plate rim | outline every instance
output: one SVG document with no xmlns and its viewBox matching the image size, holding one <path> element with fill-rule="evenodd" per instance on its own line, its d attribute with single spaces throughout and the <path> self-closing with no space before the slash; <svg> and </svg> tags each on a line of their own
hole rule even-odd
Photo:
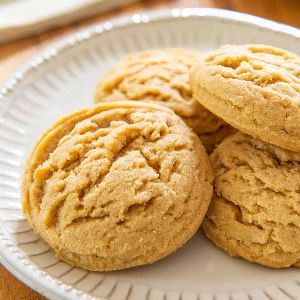
<svg viewBox="0 0 300 300">
<path fill-rule="evenodd" d="M 210 8 L 173 8 L 160 10 L 143 11 L 115 18 L 86 27 L 52 43 L 19 67 L 5 82 L 0 85 L 0 116 L 6 102 L 10 94 L 22 81 L 24 77 L 39 68 L 39 66 L 46 63 L 67 50 L 83 42 L 108 31 L 128 26 L 137 25 L 140 23 L 151 23 L 174 18 L 180 19 L 196 17 L 211 17 L 217 19 L 233 21 L 237 23 L 241 23 L 256 27 L 286 34 L 300 41 L 300 29 L 284 24 L 248 14 L 241 13 L 222 9 Z M 108 300 L 105 298 L 93 297 L 79 290 L 56 279 L 52 280 L 50 275 L 45 282 L 45 276 L 41 277 L 44 272 L 37 269 L 33 272 L 25 271 L 13 263 L 10 253 L 5 253 L 4 249 L 10 245 L 5 243 L 4 240 L 0 238 L 0 262 L 3 266 L 23 283 L 39 293 L 51 299 L 69 299 L 70 295 L 74 299 L 91 299 Z M 0 227 L 0 235 L 2 230 L 1 225 Z M 3 221 L 0 218 L 0 225 Z"/>
</svg>

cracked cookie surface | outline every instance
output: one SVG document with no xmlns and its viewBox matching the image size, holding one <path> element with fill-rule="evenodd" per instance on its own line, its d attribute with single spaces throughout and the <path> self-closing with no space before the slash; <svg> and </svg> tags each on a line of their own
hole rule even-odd
<svg viewBox="0 0 300 300">
<path fill-rule="evenodd" d="M 212 172 L 208 157 L 197 135 L 171 110 L 158 106 L 144 103 L 124 102 L 116 102 L 96 105 L 91 108 L 83 109 L 61 119 L 45 132 L 35 146 L 28 159 L 23 179 L 23 210 L 35 230 L 50 246 L 58 257 L 73 265 L 91 270 L 113 270 L 151 263 L 175 251 L 191 238 L 200 225 L 207 210 L 212 194 Z"/>
<path fill-rule="evenodd" d="M 300 267 L 300 154 L 293 152 L 262 142 L 240 132 L 239 132 L 228 137 L 218 146 L 210 157 L 215 175 L 214 187 L 215 191 L 210 207 L 203 223 L 203 228 L 207 236 L 218 246 L 233 256 L 240 256 L 248 260 L 264 265 L 279 268 L 283 267 L 296 266 Z"/>
<path fill-rule="evenodd" d="M 263 45 L 243 45 L 239 46 L 227 45 L 215 51 L 209 53 L 201 58 L 197 65 L 193 66 L 190 76 L 194 98 L 199 101 L 202 105 L 234 127 L 254 137 L 289 150 L 300 152 L 300 58 L 296 55 L 281 49 Z"/>
<path fill-rule="evenodd" d="M 225 131 L 221 127 L 230 127 L 217 117 L 211 113 L 193 99 L 191 88 L 189 81 L 189 70 L 199 57 L 199 53 L 190 51 L 178 49 L 167 49 L 165 50 L 156 50 L 130 55 L 108 72 L 98 84 L 95 97 L 95 102 L 129 100 L 149 102 L 165 106 L 174 110 L 200 137 L 204 136 L 203 141 L 204 145 L 210 150 L 212 145 L 220 142 Z M 223 135 L 218 132 L 220 129 Z"/>
</svg>

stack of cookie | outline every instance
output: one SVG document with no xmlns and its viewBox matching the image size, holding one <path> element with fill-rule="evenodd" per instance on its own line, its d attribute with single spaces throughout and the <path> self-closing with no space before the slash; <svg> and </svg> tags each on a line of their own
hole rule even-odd
<svg viewBox="0 0 300 300">
<path fill-rule="evenodd" d="M 280 49 L 262 45 L 245 45 L 241 46 L 225 46 L 204 56 L 191 70 L 191 83 L 194 97 L 207 109 L 240 131 L 225 139 L 214 151 L 210 158 L 215 175 L 213 199 L 203 225 L 206 235 L 217 245 L 233 256 L 240 256 L 251 261 L 276 268 L 295 266 L 300 267 L 300 69 L 300 58 L 296 55 Z"/>
<path fill-rule="evenodd" d="M 260 45 L 226 46 L 216 51 L 203 55 L 196 52 L 176 49 L 151 51 L 130 55 L 106 74 L 97 86 L 95 99 L 96 105 L 91 108 L 85 108 L 61 119 L 45 132 L 35 146 L 28 159 L 23 180 L 23 209 L 33 228 L 49 245 L 58 257 L 72 265 L 91 270 L 116 270 L 151 263 L 172 253 L 185 244 L 195 233 L 202 224 L 206 235 L 216 244 L 230 254 L 272 267 L 300 266 L 300 153 L 300 75 L 300 61 L 297 56 L 282 50 Z"/>
</svg>

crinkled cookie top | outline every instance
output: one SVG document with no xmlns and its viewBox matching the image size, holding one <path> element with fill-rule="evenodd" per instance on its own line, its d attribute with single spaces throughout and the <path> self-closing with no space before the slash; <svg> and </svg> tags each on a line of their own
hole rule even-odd
<svg viewBox="0 0 300 300">
<path fill-rule="evenodd" d="M 300 60 L 298 56 L 287 51 L 269 46 L 252 44 L 254 45 L 244 45 L 238 46 L 230 45 L 226 45 L 208 55 L 205 59 L 205 61 L 211 75 L 219 75 L 225 78 L 240 79 L 238 80 L 253 82 L 256 86 L 267 87 L 276 92 L 284 94 L 283 95 L 291 93 L 291 94 L 300 93 Z"/>
<path fill-rule="evenodd" d="M 156 50 L 130 55 L 112 69 L 108 74 L 103 77 L 98 86 L 96 92 L 95 102 L 128 100 L 132 100 L 156 103 L 171 108 L 192 128 L 199 134 L 213 132 L 219 128 L 223 122 L 201 106 L 198 102 L 193 99 L 192 93 L 189 81 L 189 72 L 192 65 L 196 62 L 199 57 L 199 53 L 178 49 L 168 49 L 166 50 Z"/>
<path fill-rule="evenodd" d="M 274 267 L 285 267 L 297 264 L 300 265 L 300 155 L 260 141 L 242 133 L 237 133 L 227 138 L 219 145 L 211 156 L 211 160 L 216 178 L 214 184 L 216 194 L 206 217 L 204 228 L 208 236 L 218 245 L 233 255 L 238 255 L 255 262 Z"/>
<path fill-rule="evenodd" d="M 199 226 L 206 211 L 211 197 L 212 189 L 210 182 L 212 177 L 207 155 L 197 136 L 171 111 L 162 107 L 139 103 L 103 103 L 89 109 L 83 109 L 62 119 L 46 132 L 36 145 L 28 161 L 23 184 L 23 204 L 24 210 L 34 228 L 54 250 L 59 257 L 74 265 L 94 270 L 102 270 L 117 269 L 134 265 L 152 262 L 174 251 L 189 239 Z"/>
</svg>

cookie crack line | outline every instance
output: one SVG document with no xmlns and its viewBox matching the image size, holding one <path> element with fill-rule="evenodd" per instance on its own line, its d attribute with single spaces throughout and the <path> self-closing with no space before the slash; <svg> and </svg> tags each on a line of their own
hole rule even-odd
<svg viewBox="0 0 300 300">
<path fill-rule="evenodd" d="M 249 164 L 245 161 L 239 161 L 239 163 L 237 167 L 236 166 L 237 169 L 241 167 L 248 167 L 251 171 L 252 169 L 252 173 L 257 180 L 262 184 L 264 189 L 267 190 L 271 191 L 273 193 L 281 196 L 285 196 L 283 192 L 276 191 L 270 187 L 269 187 L 268 183 L 256 174 L 256 169 L 254 168 Z M 243 208 L 244 210 L 249 212 L 252 215 L 259 215 L 262 211 L 266 212 L 268 210 L 262 206 L 257 202 L 255 203 L 256 207 L 260 210 L 258 212 L 254 214 L 249 210 L 241 203 L 238 204 L 238 206 Z M 229 171 L 229 168 L 224 165 L 222 166 L 228 170 L 215 178 L 215 181 Z M 288 205 L 288 207 L 293 211 L 291 212 L 297 215 L 300 216 L 300 213 L 299 213 L 292 207 Z M 235 206 L 236 204 L 231 201 L 232 200 L 227 199 L 221 194 L 222 198 L 223 198 L 230 202 L 232 202 Z M 281 225 L 286 226 L 286 224 L 279 221 L 277 221 L 277 223 Z M 276 224 L 276 223 L 275 221 L 268 220 L 268 222 L 270 222 L 274 224 Z M 299 194 L 296 189 L 293 191 L 287 191 L 290 192 L 295 192 Z M 257 226 L 259 229 L 259 225 L 255 224 L 256 223 L 250 224 Z M 247 224 L 242 222 L 242 221 L 240 222 L 244 225 L 249 225 Z M 259 147 L 257 150 L 262 151 Z M 248 144 L 252 146 L 252 147 L 256 145 Z M 293 222 L 290 224 L 294 224 Z"/>
<path fill-rule="evenodd" d="M 84 190 L 79 191 L 82 192 L 87 193 L 86 197 L 87 195 L 88 197 L 88 191 L 92 188 L 93 188 L 98 184 L 98 186 L 101 182 L 109 172 L 109 169 L 117 158 L 118 158 L 118 153 L 123 150 L 122 149 L 126 148 L 126 145 L 131 142 L 126 140 L 126 144 L 125 142 L 118 151 L 117 153 L 112 152 L 108 151 L 108 153 L 104 154 L 102 158 L 106 160 L 108 166 L 106 166 L 107 170 L 108 171 L 100 170 L 100 177 L 99 174 L 97 179 L 91 181 L 85 185 Z M 65 201 L 69 194 L 66 190 L 63 198 L 59 199 L 59 202 L 52 208 L 56 210 L 55 215 L 57 215 L 58 211 Z M 54 225 L 53 220 L 54 220 L 58 219 L 52 214 L 55 213 L 49 210 L 47 216 L 44 217 L 48 219 L 50 219 L 50 213 L 52 216 L 51 220 L 52 219 L 51 223 L 46 223 L 46 226 L 52 226 Z M 85 159 L 84 159 L 80 162 L 79 163 L 78 168 L 81 166 Z M 78 172 L 79 171 L 78 175 L 75 175 L 77 178 L 80 174 L 81 170 L 79 168 Z M 83 155 L 86 156 L 87 154 L 90 150 Z M 87 179 L 91 177 L 87 174 Z M 69 178 L 65 178 L 66 181 Z M 105 140 L 104 143 L 105 145 Z"/>
<path fill-rule="evenodd" d="M 258 79 L 256 78 L 245 78 L 247 77 L 243 76 L 244 77 L 231 75 L 226 74 L 226 76 L 220 72 L 212 72 L 212 76 L 219 76 L 225 79 L 229 79 L 236 80 L 243 82 L 248 82 L 253 84 L 253 86 L 256 86 L 264 88 L 266 87 L 270 88 L 273 92 L 278 93 L 284 96 L 285 94 L 282 92 L 277 91 L 279 90 L 274 89 L 274 85 L 278 83 L 287 84 L 291 84 L 289 85 L 296 93 L 300 93 L 300 84 L 296 83 L 292 84 L 293 82 L 289 80 L 285 80 L 281 79 L 280 81 L 279 77 L 275 78 L 272 79 L 272 81 L 266 82 L 261 82 L 255 79 Z M 278 76 L 278 74 L 274 73 L 273 76 L 277 75 Z M 237 75 L 242 75 L 241 73 Z M 296 77 L 293 75 L 292 75 L 292 76 Z"/>
<path fill-rule="evenodd" d="M 90 218 L 87 220 L 94 220 L 92 219 L 98 220 L 96 219 L 101 220 L 111 215 L 107 214 L 102 217 L 94 216 L 95 217 L 90 216 L 93 214 L 94 210 L 98 209 L 94 204 L 87 213 L 87 216 L 78 218 L 79 219 L 85 220 L 85 218 Z M 147 166 L 149 166 L 158 176 L 157 178 L 152 179 L 144 181 L 143 182 L 142 186 L 145 185 L 150 182 L 158 182 L 160 173 L 159 172 L 151 166 L 145 156 L 143 156 L 147 162 Z M 152 199 L 153 201 L 153 197 L 152 196 L 149 200 L 142 203 L 134 203 L 127 207 L 119 221 L 121 221 L 126 218 L 125 217 L 126 213 L 130 208 L 130 207 L 134 205 L 138 205 L 142 206 L 147 205 Z M 113 161 L 111 162 L 111 166 L 120 158 L 125 156 L 130 152 L 138 151 L 142 154 L 141 150 L 132 148 L 134 149 L 126 150 L 125 152 L 123 151 L 122 155 L 118 155 L 114 157 Z M 92 189 L 97 188 L 97 187 L 105 178 L 109 172 L 107 172 L 107 173 L 100 177 L 98 181 L 93 184 L 94 183 L 91 183 L 89 191 Z M 73 225 L 73 223 L 78 223 L 76 218 L 69 224 L 66 224 L 65 228 L 66 227 Z M 100 207 L 104 208 L 113 202 L 111 200 L 110 203 L 106 203 Z M 84 197 L 86 197 L 90 196 L 86 192 L 84 196 L 81 200 L 84 201 Z M 114 190 L 110 190 L 110 192 L 114 192 Z M 134 140 L 130 142 L 134 142 Z M 138 136 L 137 139 L 139 138 Z M 136 191 L 138 190 L 137 188 Z"/>
</svg>

